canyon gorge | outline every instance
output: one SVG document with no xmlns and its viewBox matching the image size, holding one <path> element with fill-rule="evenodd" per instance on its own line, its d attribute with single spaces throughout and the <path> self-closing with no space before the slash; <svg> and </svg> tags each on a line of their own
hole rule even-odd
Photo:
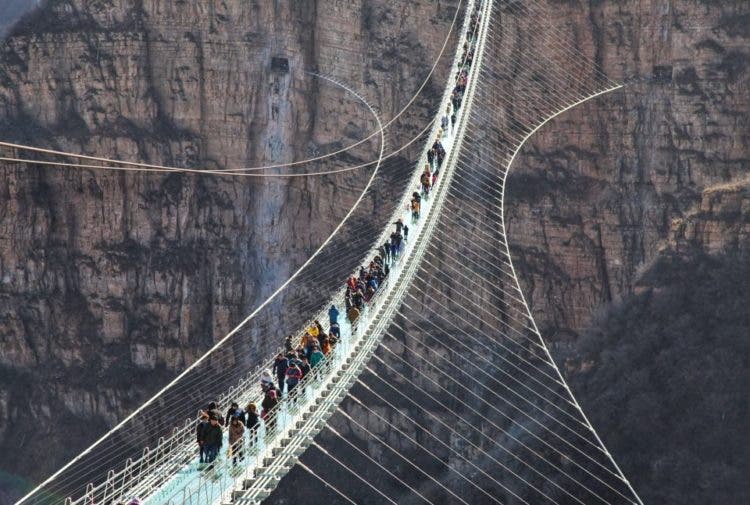
<svg viewBox="0 0 750 505">
<path fill-rule="evenodd" d="M 510 250 L 529 306 L 552 353 L 602 438 L 646 503 L 747 503 L 748 453 L 741 442 L 747 421 L 750 185 L 750 6 L 746 1 L 658 0 L 546 0 L 540 4 L 547 16 L 509 8 L 503 13 L 522 28 L 518 40 L 506 40 L 509 55 L 522 56 L 522 38 L 542 33 L 563 39 L 612 79 L 626 86 L 559 115 L 528 140 L 511 167 L 504 204 Z M 9 503 L 109 429 L 228 332 L 302 264 L 329 234 L 365 185 L 369 171 L 286 179 L 56 169 L 28 163 L 5 163 L 0 168 L 0 448 L 8 456 L 0 461 L 0 503 Z M 378 126 L 367 108 L 352 93 L 308 73 L 330 74 L 365 97 L 386 121 L 396 116 L 416 96 L 388 133 L 387 147 L 401 146 L 429 124 L 443 87 L 456 38 L 452 25 L 459 1 L 325 0 L 299 2 L 164 0 L 49 0 L 19 18 L 9 2 L 0 58 L 0 140 L 159 165 L 222 169 L 291 162 L 330 153 L 368 137 Z M 406 150 L 402 160 L 386 166 L 358 216 L 378 221 L 396 201 L 389 190 L 414 154 Z M 350 153 L 297 170 L 343 167 L 375 158 L 379 142 L 375 136 Z M 382 423 L 349 399 L 342 409 L 386 438 L 397 439 L 392 428 L 409 429 L 404 420 Z M 277 503 L 295 503 L 313 481 L 297 468 L 274 494 Z M 332 420 L 338 431 L 362 434 L 362 446 L 386 463 L 390 458 L 340 415 Z M 287 332 L 272 327 L 242 345 L 263 349 L 263 339 L 281 340 Z M 295 309 L 291 294 L 274 305 L 267 318 Z M 318 454 L 304 456 L 313 469 L 326 464 Z M 429 481 L 419 488 L 433 498 L 441 494 Z M 374 497 L 364 489 L 357 498 L 368 504 Z M 453 254 L 437 245 L 437 256 Z"/>
</svg>

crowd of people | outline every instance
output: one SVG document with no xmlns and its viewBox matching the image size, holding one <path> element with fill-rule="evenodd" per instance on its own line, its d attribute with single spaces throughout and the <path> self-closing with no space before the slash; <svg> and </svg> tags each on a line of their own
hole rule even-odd
<svg viewBox="0 0 750 505">
<path fill-rule="evenodd" d="M 224 413 L 217 402 L 211 402 L 200 411 L 195 433 L 199 450 L 198 461 L 203 470 L 211 470 L 222 449 L 226 431 L 229 449 L 228 457 L 234 466 L 240 464 L 248 451 L 255 450 L 260 426 L 264 425 L 267 436 L 274 436 L 276 429 L 276 415 L 281 401 L 296 401 L 289 396 L 303 383 L 306 376 L 317 367 L 321 366 L 330 355 L 341 338 L 338 307 L 334 304 L 328 309 L 329 325 L 327 332 L 317 319 L 297 338 L 292 334 L 286 338 L 283 351 L 276 356 L 271 369 L 263 370 L 260 379 L 261 399 L 260 408 L 252 402 L 242 407 L 234 401 Z M 454 129 L 468 83 L 469 70 L 473 62 L 478 29 L 481 18 L 481 0 L 477 0 L 469 22 L 469 27 L 449 103 L 440 119 L 440 128 L 427 154 L 427 162 L 420 176 L 418 190 L 413 193 L 407 210 L 411 211 L 412 225 L 420 220 L 422 201 L 428 199 L 446 157 L 446 152 L 441 141 L 448 132 Z M 398 218 L 388 240 L 378 247 L 377 253 L 369 264 L 361 266 L 356 276 L 351 276 L 346 283 L 344 298 L 345 315 L 352 327 L 359 319 L 364 309 L 386 282 L 392 266 L 399 258 L 408 239 L 409 226 Z M 141 505 L 143 501 L 135 497 L 128 501 L 117 502 L 117 505 Z"/>
<path fill-rule="evenodd" d="M 276 432 L 276 414 L 279 404 L 297 388 L 311 371 L 325 362 L 341 338 L 340 309 L 334 304 L 328 310 L 328 332 L 317 319 L 298 336 L 289 335 L 284 342 L 284 350 L 275 357 L 272 368 L 262 371 L 260 381 L 262 400 L 259 408 L 254 402 L 241 407 L 236 401 L 223 413 L 216 402 L 209 403 L 200 413 L 196 434 L 199 451 L 199 464 L 209 470 L 221 451 L 224 441 L 224 431 L 228 432 L 229 457 L 235 466 L 244 459 L 246 450 L 253 450 L 256 446 L 259 427 L 264 423 L 267 436 Z M 435 139 L 427 153 L 427 162 L 420 177 L 419 189 L 413 192 L 409 208 L 413 225 L 420 219 L 423 199 L 427 201 L 447 155 L 441 141 L 447 133 L 455 127 L 457 113 L 461 107 L 468 82 L 468 71 L 473 61 L 477 31 L 481 17 L 480 10 L 481 2 L 477 2 L 476 9 L 472 14 L 461 60 L 450 99 Z M 377 253 L 369 263 L 360 267 L 357 274 L 347 279 L 344 294 L 345 316 L 351 325 L 355 325 L 366 306 L 387 281 L 392 266 L 399 258 L 408 240 L 409 226 L 398 218 L 388 240 L 378 247 Z"/>
</svg>

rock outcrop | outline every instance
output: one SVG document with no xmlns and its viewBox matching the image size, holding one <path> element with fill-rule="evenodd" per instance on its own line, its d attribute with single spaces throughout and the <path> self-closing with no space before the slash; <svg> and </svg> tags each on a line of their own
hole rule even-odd
<svg viewBox="0 0 750 505">
<path fill-rule="evenodd" d="M 26 455 L 3 466 L 34 480 L 47 473 L 142 400 L 146 394 L 192 360 L 260 300 L 310 252 L 342 212 L 335 200 L 343 197 L 329 180 L 262 182 L 194 176 L 66 172 L 15 165 L 0 169 L 0 378 L 0 450 Z M 375 1 L 268 2 L 52 1 L 17 25 L 4 43 L 0 66 L 0 137 L 83 152 L 172 165 L 221 168 L 291 160 L 327 152 L 362 138 L 373 126 L 357 101 L 304 75 L 305 68 L 330 73 L 364 91 L 388 118 L 416 91 L 443 41 L 455 4 Z M 639 278 L 665 253 L 697 248 L 710 252 L 747 249 L 747 170 L 750 163 L 748 61 L 750 15 L 744 2 L 548 2 L 555 13 L 549 24 L 569 34 L 569 42 L 627 87 L 560 116 L 532 138 L 515 163 L 507 192 L 506 213 L 515 265 L 543 335 L 552 341 L 556 356 L 569 357 L 574 342 L 601 306 L 619 301 L 638 288 Z M 391 425 L 409 427 L 393 413 L 386 424 L 349 401 L 345 410 L 397 444 Z M 429 118 L 430 100 L 418 100 L 394 143 Z M 355 429 L 375 457 L 397 461 Z M 352 174 L 335 180 L 356 190 L 362 181 Z M 467 450 L 446 431 L 436 430 L 442 438 Z M 410 432 L 424 442 L 428 434 L 411 426 Z M 429 86 L 432 94 L 442 86 L 442 75 Z M 294 485 L 279 498 L 294 501 Z M 34 459 L 42 451 L 57 458 Z M 299 469 L 291 479 L 307 478 Z"/>
<path fill-rule="evenodd" d="M 115 422 L 233 327 L 291 273 L 329 233 L 365 184 L 369 169 L 329 177 L 274 180 L 193 175 L 66 170 L 8 163 L 0 168 L 0 335 L 0 449 L 19 456 L 2 460 L 4 470 L 36 480 L 51 472 Z M 457 2 L 406 3 L 385 1 L 251 2 L 53 0 L 28 14 L 12 27 L 0 50 L 0 135 L 1 139 L 73 152 L 172 166 L 221 169 L 290 162 L 334 151 L 367 137 L 377 126 L 370 113 L 353 95 L 306 72 L 329 74 L 366 96 L 386 121 L 402 110 L 427 78 L 449 32 Z M 442 89 L 446 71 L 441 60 L 436 73 L 399 121 L 391 146 L 421 130 L 432 113 L 434 91 Z M 330 169 L 374 159 L 379 140 L 375 138 L 350 154 L 315 166 Z M 259 337 L 282 340 L 282 334 Z"/>
<path fill-rule="evenodd" d="M 750 165 L 750 114 L 748 110 L 750 69 L 747 22 L 750 14 L 744 2 L 700 3 L 651 2 L 641 3 L 600 2 L 587 7 L 571 6 L 559 19 L 574 20 L 581 31 L 593 34 L 593 47 L 583 47 L 585 52 L 596 55 L 608 76 L 629 84 L 624 88 L 563 114 L 536 134 L 523 149 L 510 176 L 506 209 L 514 258 L 542 332 L 553 340 L 571 338 L 586 327 L 597 308 L 631 291 L 641 271 L 653 261 L 667 244 L 683 239 L 704 241 L 705 248 L 712 251 L 738 246 L 747 240 L 746 224 L 742 225 L 742 188 L 730 189 L 745 179 Z M 731 206 L 736 213 L 724 212 Z"/>
</svg>

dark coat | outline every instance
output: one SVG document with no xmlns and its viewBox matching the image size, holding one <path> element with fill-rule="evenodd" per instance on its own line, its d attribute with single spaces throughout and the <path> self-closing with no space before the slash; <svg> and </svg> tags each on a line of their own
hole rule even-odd
<svg viewBox="0 0 750 505">
<path fill-rule="evenodd" d="M 247 428 L 250 430 L 257 428 L 260 422 L 259 420 L 260 418 L 258 414 L 256 413 L 251 412 L 247 412 L 246 414 Z"/>
<path fill-rule="evenodd" d="M 286 371 L 289 365 L 288 359 L 285 357 L 281 358 L 276 358 L 274 363 L 273 370 L 277 377 L 283 377 L 286 373 Z"/>
<path fill-rule="evenodd" d="M 196 428 L 196 434 L 197 442 L 202 443 L 200 442 L 204 442 L 204 436 L 206 428 L 211 424 L 207 421 L 204 420 L 199 422 Z"/>
<path fill-rule="evenodd" d="M 223 433 L 222 428 L 218 425 L 214 426 L 209 424 L 207 428 L 204 431 L 204 444 L 208 446 L 216 446 L 221 447 L 223 440 Z"/>
</svg>

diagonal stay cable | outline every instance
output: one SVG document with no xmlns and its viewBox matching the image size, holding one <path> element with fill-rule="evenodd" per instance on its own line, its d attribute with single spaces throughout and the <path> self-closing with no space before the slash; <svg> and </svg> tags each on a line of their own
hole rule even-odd
<svg viewBox="0 0 750 505">
<path fill-rule="evenodd" d="M 388 501 L 394 505 L 398 505 L 398 504 L 372 484 L 361 476 L 356 473 L 347 465 L 342 462 L 334 456 L 328 451 L 317 443 L 318 442 L 313 441 L 311 446 L 316 448 L 338 464 L 343 468 L 353 475 L 359 480 L 362 481 Z"/>
<path fill-rule="evenodd" d="M 496 464 L 502 468 L 506 467 L 504 464 L 484 449 L 477 445 L 467 438 L 454 428 L 447 424 L 427 409 L 394 387 L 370 368 L 368 366 L 368 371 L 376 378 L 440 424 L 452 433 L 457 436 L 490 459 Z M 467 422 L 463 417 L 456 415 L 457 417 L 474 431 L 493 444 L 517 460 L 521 461 L 515 454 L 471 423 Z M 379 399 L 386 405 L 391 405 L 389 402 L 360 379 L 358 379 L 358 383 Z M 552 485 L 578 502 L 583 505 L 586 504 L 554 481 L 550 481 Z M 398 410 L 395 410 L 411 422 L 430 433 L 430 429 L 423 426 L 412 417 Z M 512 474 L 551 501 L 556 502 L 520 476 L 512 472 Z M 524 464 L 537 474 L 547 479 L 543 474 L 532 467 Z M 584 486 L 582 487 L 595 496 L 597 495 L 590 491 Z M 364 407 L 379 417 L 380 417 L 367 407 Z M 436 404 L 441 405 L 437 400 Z"/>
<path fill-rule="evenodd" d="M 452 396 L 460 403 L 466 406 L 477 415 L 490 425 L 521 445 L 527 448 L 531 453 L 535 454 L 542 460 L 562 474 L 568 475 L 556 465 L 532 449 L 527 447 L 515 437 L 506 430 L 503 429 L 471 407 L 466 404 L 465 402 L 443 388 L 420 372 L 417 372 L 421 375 L 437 385 L 442 390 Z M 390 366 L 377 356 L 374 356 L 379 362 L 402 379 L 419 390 L 437 404 L 441 404 L 441 402 L 418 385 Z M 610 489 L 624 498 L 628 499 L 617 490 L 583 467 L 577 464 L 567 456 L 550 447 L 554 451 L 568 459 L 586 473 L 600 482 Z M 498 441 L 494 438 L 488 438 L 493 444 L 505 452 L 516 458 L 519 458 Z M 456 413 L 454 415 L 468 425 L 474 427 L 472 423 Z M 368 366 L 367 369 L 374 375 L 379 376 L 377 372 L 372 369 Z M 570 477 L 573 480 L 580 486 L 586 490 L 586 487 L 575 479 Z M 619 480 L 621 480 L 619 476 L 612 474 Z M 544 476 L 545 480 L 549 480 L 549 477 Z M 549 446 L 546 442 L 542 441 L 542 443 Z"/>
<path fill-rule="evenodd" d="M 298 461 L 297 464 L 299 466 L 309 474 L 325 485 L 323 486 L 331 489 L 348 502 L 352 505 L 358 505 L 355 501 L 350 498 L 336 487 L 326 480 L 318 475 L 306 465 L 300 461 Z"/>
<path fill-rule="evenodd" d="M 578 432 L 536 404 L 532 402 L 503 382 L 499 380 L 487 372 L 481 367 L 477 367 L 477 371 L 490 380 L 504 389 L 510 392 L 520 400 L 524 401 L 543 414 L 585 442 L 599 449 L 599 447 L 584 437 Z M 404 332 L 404 334 L 416 343 L 424 345 L 429 353 L 459 371 L 462 375 L 470 378 L 476 381 L 475 377 L 452 362 L 450 358 L 443 356 L 432 348 L 416 338 L 409 332 L 394 322 L 393 324 Z M 531 419 L 533 418 L 528 412 L 522 409 L 485 385 L 477 381 L 481 387 L 511 406 L 525 416 Z M 413 354 L 417 354 L 417 350 L 407 345 L 403 342 L 399 340 L 388 331 L 386 335 L 401 345 Z M 582 426 L 586 427 L 583 422 L 573 419 Z M 490 366 L 492 366 L 491 362 L 487 361 Z"/>
<path fill-rule="evenodd" d="M 627 499 L 624 495 L 570 457 L 545 441 L 512 418 L 498 409 L 478 395 L 467 388 L 461 387 L 472 394 L 491 409 L 518 426 L 522 430 L 557 454 L 567 459 L 574 465 L 618 494 Z M 506 430 L 501 427 L 469 405 L 437 382 L 426 375 L 418 369 L 414 369 L 414 371 L 435 385 L 439 389 L 450 396 L 485 421 L 490 424 L 520 445 L 536 455 L 563 474 L 568 475 L 542 455 L 530 448 L 526 444 Z M 594 459 L 586 453 L 574 446 L 570 446 L 577 452 L 619 480 L 622 480 L 620 476 Z M 375 359 L 409 383 L 418 388 L 418 385 L 394 369 L 378 356 L 374 355 Z M 384 344 L 380 344 L 382 348 L 401 362 L 408 365 L 408 362 Z M 439 373 L 453 382 L 461 386 L 446 373 L 438 369 Z M 422 392 L 433 399 L 430 393 Z"/>
<path fill-rule="evenodd" d="M 499 366 L 492 361 L 469 346 L 463 341 L 452 335 L 452 332 L 442 332 L 444 330 L 427 318 L 423 321 L 433 326 L 441 335 L 450 339 L 452 343 L 465 349 L 476 357 L 489 364 L 497 371 L 519 385 L 535 396 L 571 419 L 588 428 L 587 425 L 560 407 L 555 403 L 540 393 L 505 370 L 503 367 Z M 448 345 L 442 342 L 431 331 L 425 333 L 431 338 L 436 341 L 441 343 L 445 348 Z M 424 328 L 411 320 L 411 323 L 421 329 Z M 403 317 L 405 317 L 402 310 L 396 312 Z M 392 323 L 400 327 L 397 323 Z M 411 307 L 405 304 L 408 307 L 413 310 Z"/>
<path fill-rule="evenodd" d="M 424 501 L 428 503 L 433 503 L 417 490 L 405 482 L 399 477 L 385 467 L 350 441 L 335 429 L 328 424 L 327 423 L 324 429 L 327 429 L 354 449 L 372 463 L 378 467 L 422 499 Z M 445 487 L 427 473 L 421 470 L 418 466 L 414 464 L 407 458 L 402 458 L 408 463 L 421 472 L 426 476 L 442 487 Z M 457 499 L 467 505 L 470 505 L 463 500 L 448 489 L 444 488 L 447 491 Z"/>
<path fill-rule="evenodd" d="M 449 470 L 459 475 L 462 479 L 497 503 L 502 503 L 483 489 L 475 484 L 472 480 L 456 469 L 452 467 L 432 451 L 426 447 L 417 440 L 405 433 L 397 427 L 393 426 L 394 430 L 403 437 L 434 458 Z M 342 410 L 338 410 L 340 414 L 364 431 L 374 439 L 394 452 L 399 452 L 378 436 L 373 433 L 348 414 Z M 501 483 L 481 469 L 477 467 L 469 460 L 455 450 L 446 446 L 450 450 L 468 463 L 476 468 L 481 473 L 507 491 L 513 493 Z M 348 397 L 369 411 L 372 411 L 355 396 L 349 392 Z M 373 412 L 379 419 L 384 420 L 381 416 Z M 402 458 L 406 457 L 398 453 Z M 426 432 L 431 436 L 433 434 Z"/>
</svg>

